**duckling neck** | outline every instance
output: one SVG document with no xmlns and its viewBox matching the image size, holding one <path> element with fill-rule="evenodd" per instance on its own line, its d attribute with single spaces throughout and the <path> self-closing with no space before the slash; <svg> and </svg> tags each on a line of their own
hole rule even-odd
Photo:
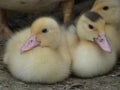
<svg viewBox="0 0 120 90">
<path fill-rule="evenodd" d="M 93 47 L 101 51 L 103 50 L 93 41 L 87 40 L 82 40 L 84 39 L 80 40 L 80 41 L 79 45 L 82 46 L 88 47 L 91 48 L 89 47 L 93 48 Z"/>
</svg>

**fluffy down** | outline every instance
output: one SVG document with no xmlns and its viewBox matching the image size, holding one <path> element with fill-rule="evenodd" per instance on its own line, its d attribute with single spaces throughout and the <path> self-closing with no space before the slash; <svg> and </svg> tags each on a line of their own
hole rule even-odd
<svg viewBox="0 0 120 90">
<path fill-rule="evenodd" d="M 6 49 L 4 57 L 4 62 L 7 66 L 12 75 L 17 78 L 23 81 L 30 82 L 51 83 L 53 83 L 61 81 L 68 77 L 70 73 L 70 66 L 71 62 L 69 57 L 69 52 L 68 52 L 66 40 L 62 31 L 62 29 L 60 32 L 60 27 L 54 19 L 47 17 L 42 17 L 44 18 L 37 19 L 33 24 L 31 28 L 27 28 L 17 33 L 7 42 Z M 40 43 L 40 45 L 28 51 L 21 53 L 20 49 L 32 34 L 36 34 L 37 39 Z M 48 30 L 47 32 L 45 31 Z M 37 31 L 37 35 L 36 33 Z"/>
</svg>

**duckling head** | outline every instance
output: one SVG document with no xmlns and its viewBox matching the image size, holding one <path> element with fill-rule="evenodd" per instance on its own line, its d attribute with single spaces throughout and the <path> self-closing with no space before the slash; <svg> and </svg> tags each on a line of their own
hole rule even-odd
<svg viewBox="0 0 120 90">
<path fill-rule="evenodd" d="M 57 48 L 58 44 L 59 46 L 61 33 L 60 30 L 60 28 L 57 22 L 53 19 L 49 17 L 43 17 L 41 18 L 40 18 L 33 22 L 32 26 L 31 27 L 31 36 L 29 38 L 22 47 L 21 50 L 21 52 L 25 52 L 31 50 L 36 47 L 38 46 L 43 47 Z"/>
<path fill-rule="evenodd" d="M 108 24 L 117 25 L 118 25 L 119 22 L 120 24 L 119 16 L 120 18 L 120 0 L 96 0 L 91 10 L 92 11 L 94 11 L 100 14 Z"/>
<path fill-rule="evenodd" d="M 79 18 L 77 24 L 77 33 L 80 39 L 82 40 L 86 40 L 91 42 L 95 42 L 101 49 L 107 52 L 111 52 L 112 50 L 110 42 L 109 43 L 108 39 L 105 34 L 105 22 L 100 15 L 94 12 L 88 12 L 86 13 Z"/>
</svg>

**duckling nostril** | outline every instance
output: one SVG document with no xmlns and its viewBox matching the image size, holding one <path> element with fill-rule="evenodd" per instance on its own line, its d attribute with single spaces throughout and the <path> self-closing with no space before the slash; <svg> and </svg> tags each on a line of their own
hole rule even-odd
<svg viewBox="0 0 120 90">
<path fill-rule="evenodd" d="M 101 39 L 100 42 L 103 42 L 104 40 L 105 39 Z"/>
<path fill-rule="evenodd" d="M 34 42 L 32 41 L 34 40 L 30 40 L 30 43 Z"/>
</svg>

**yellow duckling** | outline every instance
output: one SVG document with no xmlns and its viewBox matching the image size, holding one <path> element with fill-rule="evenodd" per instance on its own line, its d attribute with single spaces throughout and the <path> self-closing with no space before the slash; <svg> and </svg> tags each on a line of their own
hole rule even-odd
<svg viewBox="0 0 120 90">
<path fill-rule="evenodd" d="M 116 52 L 112 46 L 112 44 L 110 38 L 106 35 L 105 30 L 105 22 L 100 15 L 94 12 L 89 12 L 83 15 L 78 19 L 77 26 L 77 33 L 80 40 L 78 44 L 74 50 L 72 51 L 73 59 L 72 66 L 72 70 L 74 74 L 80 77 L 89 78 L 87 77 L 92 77 L 105 74 L 112 70 L 116 62 Z"/>
<path fill-rule="evenodd" d="M 108 28 L 112 26 L 113 27 L 115 28 L 113 29 L 107 30 L 108 35 L 110 35 L 110 38 L 111 36 L 114 42 L 114 45 L 116 48 L 119 54 L 120 54 L 120 43 L 119 38 L 120 40 L 120 34 L 119 36 L 120 32 L 120 25 L 119 27 L 120 23 L 120 18 L 119 20 L 120 12 L 120 0 L 96 0 L 91 10 L 92 11 L 99 13 L 104 19 L 106 21 L 107 25 L 106 24 L 107 28 Z"/>
<path fill-rule="evenodd" d="M 98 13 L 104 18 L 107 23 L 115 26 L 119 26 L 120 22 L 119 15 L 120 17 L 120 0 L 96 0 L 91 10 L 92 11 L 94 11 Z"/>
<path fill-rule="evenodd" d="M 4 57 L 4 63 L 7 64 L 8 68 L 12 74 L 14 76 L 19 79 L 23 81 L 30 82 L 50 83 L 54 83 L 60 81 L 61 81 L 68 77 L 70 73 L 70 62 L 71 64 L 70 58 L 67 47 L 66 39 L 64 35 L 65 35 L 58 24 L 55 20 L 49 17 L 45 17 L 38 19 L 32 24 L 31 28 L 28 28 L 16 34 L 8 41 Z"/>
</svg>

